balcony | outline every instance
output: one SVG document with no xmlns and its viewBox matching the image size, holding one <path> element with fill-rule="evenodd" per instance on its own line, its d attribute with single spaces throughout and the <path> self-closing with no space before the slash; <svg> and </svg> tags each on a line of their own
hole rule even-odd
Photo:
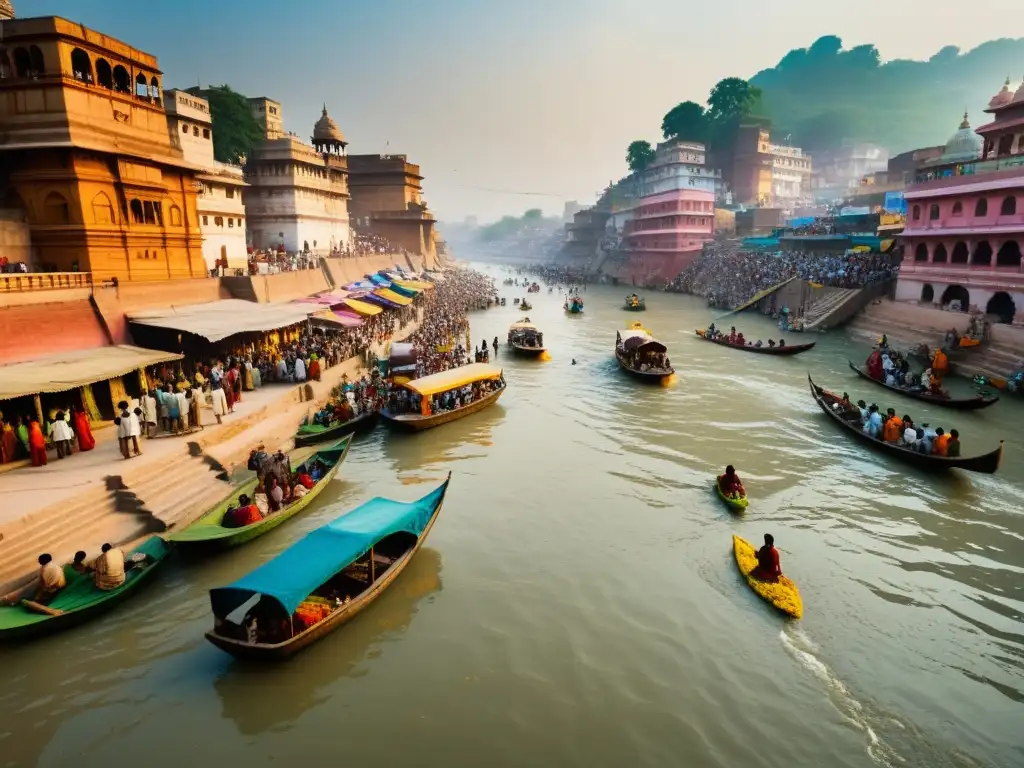
<svg viewBox="0 0 1024 768">
<path fill-rule="evenodd" d="M 0 293 L 12 293 L 33 291 L 87 288 L 92 288 L 92 274 L 87 272 L 49 272 L 47 273 L 0 273 Z"/>
</svg>

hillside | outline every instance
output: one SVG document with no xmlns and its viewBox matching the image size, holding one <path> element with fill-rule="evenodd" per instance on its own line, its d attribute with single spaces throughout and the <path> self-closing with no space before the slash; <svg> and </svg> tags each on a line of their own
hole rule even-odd
<svg viewBox="0 0 1024 768">
<path fill-rule="evenodd" d="M 791 133 L 792 143 L 810 150 L 830 149 L 845 140 L 868 141 L 881 144 L 893 152 L 942 143 L 955 131 L 965 108 L 969 111 L 972 124 L 976 126 L 988 120 L 982 111 L 1010 73 L 1012 89 L 1019 85 L 1020 69 L 1024 56 L 1024 38 L 993 40 L 963 54 L 954 46 L 944 47 L 927 61 L 895 60 L 883 64 L 875 47 L 867 44 L 844 51 L 839 37 L 825 36 L 806 49 L 791 50 L 775 67 L 758 72 L 749 82 L 763 91 L 763 109 L 774 123 L 773 138 L 781 139 Z"/>
</svg>

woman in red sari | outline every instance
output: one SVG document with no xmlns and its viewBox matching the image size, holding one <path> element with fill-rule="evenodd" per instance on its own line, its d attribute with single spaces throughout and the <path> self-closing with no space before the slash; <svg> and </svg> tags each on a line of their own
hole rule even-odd
<svg viewBox="0 0 1024 768">
<path fill-rule="evenodd" d="M 29 443 L 30 455 L 32 466 L 43 466 L 47 464 L 46 442 L 39 423 L 36 418 L 32 418 L 29 427 Z"/>
<path fill-rule="evenodd" d="M 91 427 L 87 415 L 76 407 L 72 407 L 72 426 L 78 441 L 80 451 L 87 451 L 92 450 L 95 446 L 95 440 L 91 432 Z"/>
</svg>

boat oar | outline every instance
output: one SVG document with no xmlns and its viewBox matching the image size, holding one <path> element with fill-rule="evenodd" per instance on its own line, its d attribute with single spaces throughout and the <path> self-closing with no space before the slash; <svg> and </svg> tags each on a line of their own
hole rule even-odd
<svg viewBox="0 0 1024 768">
<path fill-rule="evenodd" d="M 25 599 L 21 601 L 23 606 L 34 612 L 52 616 L 58 616 L 63 615 L 64 611 L 46 606 L 37 602 Z"/>
</svg>

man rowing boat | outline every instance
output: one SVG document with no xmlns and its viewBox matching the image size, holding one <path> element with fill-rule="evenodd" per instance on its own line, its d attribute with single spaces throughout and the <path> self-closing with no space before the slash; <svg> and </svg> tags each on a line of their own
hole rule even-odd
<svg viewBox="0 0 1024 768">
<path fill-rule="evenodd" d="M 724 474 L 718 477 L 718 484 L 722 493 L 726 498 L 735 499 L 739 499 L 745 497 L 745 490 L 739 477 L 736 473 L 734 468 L 731 464 L 726 467 Z"/>
<path fill-rule="evenodd" d="M 773 582 L 778 580 L 782 575 L 778 550 L 774 546 L 774 537 L 770 534 L 764 534 L 764 544 L 756 553 L 758 564 L 749 575 L 760 580 Z"/>
</svg>

